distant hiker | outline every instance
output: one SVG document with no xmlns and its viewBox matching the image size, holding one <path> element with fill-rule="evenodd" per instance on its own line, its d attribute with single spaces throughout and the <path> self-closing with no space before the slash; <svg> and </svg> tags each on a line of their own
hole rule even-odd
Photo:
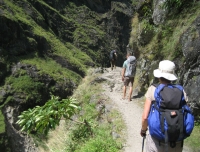
<svg viewBox="0 0 200 152">
<path fill-rule="evenodd" d="M 147 135 L 146 146 L 146 152 L 182 152 L 183 146 L 183 140 L 188 137 L 191 133 L 193 129 L 194 125 L 194 118 L 189 108 L 186 103 L 188 100 L 187 96 L 181 85 L 175 85 L 170 82 L 178 78 L 174 75 L 175 65 L 174 63 L 168 60 L 164 60 L 159 63 L 159 69 L 154 70 L 154 76 L 159 79 L 160 84 L 156 85 L 151 85 L 148 89 L 145 95 L 146 99 L 143 112 L 142 119 L 142 126 L 140 134 L 142 137 L 146 137 L 147 126 L 150 134 Z"/>
<path fill-rule="evenodd" d="M 127 98 L 126 97 L 126 89 L 128 85 L 130 87 L 128 100 L 131 101 L 132 92 L 133 90 L 133 86 L 134 78 L 136 70 L 136 60 L 135 56 L 133 56 L 132 57 L 131 52 L 127 52 L 127 57 L 126 55 L 127 60 L 126 61 L 125 60 L 123 64 L 122 75 L 122 81 L 124 82 L 123 93 L 123 99 Z"/>
<path fill-rule="evenodd" d="M 116 68 L 116 64 L 117 56 L 116 50 L 112 50 L 110 53 L 109 59 L 110 58 L 111 69 L 112 71 L 114 67 L 114 70 Z"/>
</svg>

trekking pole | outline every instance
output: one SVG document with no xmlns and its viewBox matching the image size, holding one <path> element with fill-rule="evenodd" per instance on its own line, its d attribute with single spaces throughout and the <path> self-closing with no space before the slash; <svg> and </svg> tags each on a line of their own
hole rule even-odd
<svg viewBox="0 0 200 152">
<path fill-rule="evenodd" d="M 144 146 L 145 136 L 143 137 L 142 148 L 142 152 L 144 151 Z"/>
</svg>

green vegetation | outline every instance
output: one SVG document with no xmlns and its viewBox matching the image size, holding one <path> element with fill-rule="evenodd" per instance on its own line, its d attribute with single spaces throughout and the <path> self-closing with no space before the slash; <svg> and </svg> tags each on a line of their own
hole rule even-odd
<svg viewBox="0 0 200 152">
<path fill-rule="evenodd" d="M 72 138 L 68 139 L 67 145 L 66 150 L 68 152 L 76 152 L 80 151 L 84 152 L 97 151 L 101 150 L 103 152 L 115 152 L 120 150 L 121 148 L 121 144 L 120 140 L 114 140 L 112 136 L 109 135 L 114 131 L 120 134 L 121 131 L 124 126 L 122 125 L 119 114 L 115 111 L 112 111 L 112 112 L 108 114 L 104 114 L 105 107 L 104 107 L 99 111 L 97 111 L 96 107 L 102 102 L 106 100 L 104 96 L 103 98 L 101 94 L 100 86 L 99 84 L 91 85 L 89 85 L 90 82 L 96 78 L 91 78 L 90 74 L 88 74 L 88 75 L 84 81 L 84 84 L 80 85 L 79 87 L 74 94 L 74 98 L 75 97 L 80 101 L 83 115 L 81 115 L 79 119 L 81 120 L 86 119 L 89 123 L 91 127 L 89 130 L 86 128 L 82 126 L 77 126 L 73 128 L 69 136 Z M 114 120 L 112 123 L 108 120 L 110 119 Z M 113 129 L 113 125 L 114 127 L 115 125 L 114 130 Z M 105 101 L 108 102 L 110 101 Z"/>
<path fill-rule="evenodd" d="M 30 28 L 34 34 L 40 37 L 45 39 L 50 47 L 51 47 L 51 52 L 66 59 L 69 64 L 77 69 L 83 73 L 85 73 L 86 69 L 84 64 L 82 63 L 93 63 L 91 58 L 80 50 L 74 47 L 73 48 L 74 51 L 67 49 L 73 46 L 72 45 L 68 43 L 65 44 L 62 42 L 53 34 L 51 28 L 49 31 L 45 30 L 39 25 L 27 14 L 25 12 L 22 8 L 17 5 L 15 5 L 11 2 L 7 0 L 6 3 L 8 7 L 12 8 L 12 11 L 15 13 L 11 17 L 9 12 L 6 13 L 6 16 L 7 14 L 9 19 L 12 19 L 21 24 L 24 24 Z M 53 11 L 64 20 L 65 20 L 67 23 L 69 19 L 61 15 L 55 10 L 42 1 L 37 1 L 39 2 L 46 7 L 47 7 L 52 11 Z M 34 38 L 28 37 L 27 38 L 28 42 L 31 44 L 37 44 L 37 42 Z M 38 11 L 37 14 L 41 19 L 41 15 Z M 44 68 L 39 69 L 42 71 L 43 69 Z M 83 39 L 84 39 L 85 42 L 85 36 Z M 30 54 L 29 52 L 29 56 L 30 58 Z M 43 55 L 45 55 L 44 52 Z M 75 54 L 76 56 L 73 55 Z M 49 69 L 51 68 L 50 66 Z"/>
<path fill-rule="evenodd" d="M 180 58 L 180 53 L 181 48 L 180 43 L 180 38 L 185 31 L 190 27 L 200 12 L 198 2 L 196 6 L 191 6 L 187 8 L 183 8 L 181 12 L 181 13 L 175 15 L 171 15 L 166 19 L 165 24 L 155 26 L 148 22 L 146 22 L 147 20 L 146 19 L 141 21 L 138 25 L 135 25 L 137 15 L 133 21 L 133 27 L 138 26 L 141 32 L 142 32 L 146 33 L 147 37 L 149 37 L 148 33 L 152 33 L 152 30 L 154 34 L 150 34 L 150 36 L 153 36 L 147 44 L 143 45 L 141 44 L 137 46 L 139 46 L 139 50 L 141 50 L 140 54 L 150 60 L 159 59 L 161 59 L 160 60 L 164 58 L 173 60 L 177 58 Z M 138 33 L 134 32 L 133 31 L 135 30 L 134 27 L 131 35 L 131 40 L 132 40 L 136 39 L 133 37 L 138 37 Z M 194 31 L 194 37 L 196 37 L 196 33 Z M 146 10 L 146 12 L 150 12 L 148 11 Z"/>
<path fill-rule="evenodd" d="M 175 9 L 175 10 L 179 10 L 183 8 L 184 6 L 185 5 L 189 3 L 192 3 L 187 1 L 188 0 L 166 0 L 163 6 L 165 8 L 169 10 L 169 11 Z"/>
<path fill-rule="evenodd" d="M 84 52 L 79 49 L 78 49 L 73 45 L 72 44 L 67 42 L 66 45 L 65 45 L 68 50 L 70 50 L 71 54 L 72 55 L 74 60 L 75 60 L 75 59 L 79 61 L 81 65 L 83 65 L 87 67 L 90 67 L 87 65 L 93 64 L 94 64 L 94 63 L 88 55 Z M 90 51 L 94 53 L 93 54 L 95 54 L 92 50 Z M 93 53 L 89 53 L 91 54 Z"/>
<path fill-rule="evenodd" d="M 1 8 L 5 10 L 4 15 L 15 24 L 20 26 L 22 28 L 26 27 L 25 28 L 24 32 L 21 28 L 21 34 L 24 37 L 25 41 L 29 43 L 33 50 L 33 52 L 26 52 L 26 55 L 21 56 L 17 55 L 12 55 L 10 56 L 5 54 L 1 60 L 8 65 L 10 65 L 14 62 L 19 62 L 19 61 L 23 64 L 29 64 L 29 66 L 35 66 L 38 77 L 47 76 L 51 77 L 56 83 L 60 84 L 69 82 L 77 85 L 85 74 L 87 67 L 93 65 L 94 63 L 90 57 L 82 51 L 71 44 L 67 42 L 63 42 L 58 36 L 54 34 L 51 28 L 45 29 L 39 24 L 37 22 L 44 22 L 43 14 L 40 14 L 39 10 L 37 10 L 30 4 L 29 9 L 35 13 L 36 19 L 27 12 L 22 5 L 18 2 L 14 3 L 8 0 L 5 0 L 5 4 Z M 45 88 L 45 86 L 42 82 L 38 82 L 37 78 L 34 79 L 28 76 L 26 70 L 20 70 L 14 73 L 16 74 L 8 77 L 5 81 L 5 85 L 12 85 L 11 93 L 17 93 L 18 98 L 26 98 L 24 102 L 28 101 L 32 101 L 39 102 L 42 100 L 41 95 L 42 90 L 47 90 L 53 92 L 56 88 Z M 59 12 L 40 0 L 41 1 L 36 1 L 46 8 L 49 12 L 53 12 L 60 18 L 67 23 L 69 19 L 61 15 Z M 14 97 L 11 96 L 7 97 L 6 102 L 11 102 Z M 41 49 L 38 51 L 39 43 L 44 43 Z M 53 56 L 59 57 L 58 61 L 54 61 Z M 13 37 L 17 38 L 17 33 L 13 33 Z M 27 36 L 26 35 L 27 32 L 32 33 Z M 29 3 L 25 0 L 22 0 L 25 2 L 23 3 Z M 5 73 L 0 73 L 1 77 Z M 13 11 L 7 11 L 8 9 Z M 61 60 L 59 63 L 59 59 Z M 39 41 L 42 40 L 42 42 Z"/>
<path fill-rule="evenodd" d="M 71 118 L 71 116 L 75 114 L 77 109 L 79 109 L 79 107 L 77 105 L 76 100 L 72 98 L 68 99 L 63 99 L 60 101 L 59 102 L 59 98 L 52 95 L 50 100 L 49 101 L 45 103 L 45 105 L 41 107 L 39 106 L 37 106 L 32 109 L 28 109 L 27 111 L 23 111 L 18 117 L 19 119 L 16 123 L 20 125 L 20 127 L 22 127 L 21 131 L 25 131 L 30 134 L 32 132 L 36 132 L 37 134 L 44 135 L 42 134 L 47 135 L 50 129 L 55 129 L 56 125 L 59 125 L 59 122 L 62 117 L 66 118 L 67 119 Z"/>
<path fill-rule="evenodd" d="M 7 152 L 11 152 L 10 148 L 8 148 L 8 138 L 5 133 L 5 130 L 4 117 L 1 111 L 0 112 L 0 136 L 1 134 L 0 139 L 0 149 L 3 151 Z"/>
<path fill-rule="evenodd" d="M 47 137 L 47 142 L 45 139 L 40 143 L 36 141 L 39 145 L 41 151 L 47 152 L 53 150 L 58 152 L 64 149 L 64 151 L 69 152 L 80 152 L 78 151 L 85 152 L 97 151 L 106 152 L 118 152 L 122 147 L 122 143 L 123 137 L 115 139 L 111 136 L 112 132 L 116 132 L 116 133 L 121 135 L 124 128 L 120 114 L 116 111 L 114 109 L 108 113 L 105 113 L 105 108 L 104 103 L 109 104 L 109 99 L 101 94 L 102 90 L 100 84 L 94 83 L 96 84 L 90 84 L 96 77 L 89 71 L 87 75 L 74 93 L 72 98 L 76 98 L 80 105 L 82 110 L 81 109 L 80 113 L 73 118 L 73 121 L 67 121 L 65 125 L 60 126 L 59 128 L 54 131 L 50 132 Z M 101 109 L 97 110 L 97 107 L 101 107 Z M 49 138 L 53 136 L 55 138 Z M 62 132 L 62 134 L 59 133 Z"/>
<path fill-rule="evenodd" d="M 188 146 L 190 147 L 193 152 L 198 152 L 200 149 L 199 141 L 200 137 L 200 125 L 199 124 L 195 126 L 191 135 L 189 135 L 191 136 L 187 138 L 184 143 Z"/>
<path fill-rule="evenodd" d="M 118 152 L 120 148 L 117 144 L 112 138 L 112 136 L 110 136 L 110 131 L 108 131 L 112 129 L 113 128 L 109 128 L 105 127 L 105 128 L 102 127 L 94 131 L 95 138 L 91 138 L 91 139 L 87 141 L 85 145 L 79 149 L 78 149 L 73 152 L 100 152 L 98 151 L 105 152 Z M 102 137 L 103 135 L 103 139 Z"/>
<path fill-rule="evenodd" d="M 25 102 L 30 98 L 34 99 L 36 103 L 41 101 L 41 93 L 40 93 L 41 91 L 44 87 L 43 83 L 39 82 L 36 82 L 28 76 L 27 75 L 23 75 L 23 76 L 16 77 L 12 77 L 12 76 L 7 78 L 7 82 L 6 80 L 7 85 L 11 85 L 13 89 L 12 92 L 15 92 L 15 94 L 18 94 L 19 98 L 21 98 L 25 97 L 27 99 L 23 102 Z M 20 95 L 19 93 L 24 93 Z M 8 97 L 7 100 L 9 99 Z"/>
<path fill-rule="evenodd" d="M 39 74 L 47 74 L 51 77 L 57 81 L 62 82 L 66 80 L 63 78 L 69 79 L 75 82 L 75 83 L 79 83 L 81 78 L 78 74 L 72 71 L 67 69 L 68 68 L 63 67 L 50 58 L 45 58 L 47 59 L 42 58 L 38 58 L 34 57 L 36 58 L 25 58 L 21 59 L 21 62 L 24 63 L 32 65 L 38 67 L 36 68 L 40 71 Z"/>
<path fill-rule="evenodd" d="M 0 133 L 4 133 L 5 131 L 4 117 L 1 111 L 0 114 Z"/>
<path fill-rule="evenodd" d="M 92 58 L 96 65 L 99 66 L 102 62 L 97 55 L 102 53 L 102 49 L 99 48 L 103 47 L 107 52 L 105 53 L 110 53 L 107 51 L 113 49 L 112 46 L 108 45 L 108 43 L 106 43 L 106 35 L 105 28 L 101 26 L 100 26 L 96 24 L 102 20 L 101 16 L 97 13 L 93 11 L 92 11 L 84 5 L 78 6 L 76 6 L 74 2 L 69 2 L 68 6 L 65 11 L 65 15 L 63 15 L 67 18 L 70 18 L 74 24 L 74 30 L 71 31 L 73 39 L 73 43 L 80 48 L 88 55 Z"/>
<path fill-rule="evenodd" d="M 32 78 L 27 75 L 27 71 L 21 69 L 15 72 L 15 74 L 7 77 L 3 85 L 8 85 L 12 87 L 6 90 L 10 95 L 5 99 L 1 98 L 1 107 L 3 107 L 6 103 L 14 101 L 14 98 L 17 98 L 23 102 L 34 102 L 40 104 L 43 99 L 42 92 L 45 91 L 54 92 L 56 88 L 52 87 L 50 88 L 46 88 L 46 85 L 38 79 L 44 76 L 52 78 L 58 84 L 65 84 L 69 82 L 77 86 L 86 72 L 87 68 L 94 64 L 93 60 L 85 53 L 87 51 L 94 56 L 96 55 L 92 50 L 88 48 L 87 44 L 88 42 L 92 45 L 96 43 L 93 39 L 88 37 L 86 44 L 86 36 L 82 37 L 80 41 L 84 43 L 85 47 L 85 52 L 75 47 L 72 43 L 66 42 L 59 38 L 53 31 L 51 27 L 44 29 L 41 25 L 45 23 L 45 19 L 43 17 L 44 14 L 42 14 L 37 10 L 29 3 L 25 0 L 19 1 L 14 2 L 9 0 L 5 0 L 1 8 L 4 12 L 4 17 L 11 21 L 16 25 L 20 26 L 17 28 L 22 28 L 21 35 L 25 40 L 32 48 L 31 52 L 26 52 L 27 55 L 22 56 L 16 55 L 12 55 L 6 54 L 8 50 L 3 50 L 4 56 L 1 56 L 1 63 L 5 64 L 10 65 L 14 62 L 19 62 L 23 64 L 27 64 L 32 67 L 36 69 L 36 73 L 38 77 Z M 76 26 L 80 30 L 75 30 L 75 32 L 78 31 L 82 32 L 84 29 L 88 29 L 86 24 L 82 24 L 75 22 L 75 19 L 78 15 L 76 11 L 72 14 L 77 14 L 75 18 L 65 16 L 62 15 L 56 10 L 43 1 L 36 1 L 50 13 L 47 15 L 54 14 L 63 21 L 63 24 L 67 24 L 69 23 Z M 96 25 L 93 23 L 89 25 L 89 29 L 95 32 L 96 37 L 102 37 L 104 33 L 96 27 L 91 25 Z M 64 64 L 60 63 L 51 58 L 53 56 L 59 57 L 66 62 Z M 3 120 L 3 114 L 0 121 L 2 124 L 0 130 L 1 133 L 5 132 L 5 125 Z M 42 48 L 38 51 L 39 43 L 44 43 L 43 45 L 48 48 Z M 100 18 L 95 14 L 89 13 L 88 15 L 92 16 L 98 19 Z M 17 33 L 13 33 L 13 38 L 18 38 Z M 0 77 L 4 76 L 5 72 L 0 72 Z M 70 89 L 71 93 L 73 88 L 69 88 L 64 88 L 66 91 Z M 29 7 L 24 7 L 21 3 L 27 4 Z M 6 72 L 10 72 L 8 70 L 9 68 L 5 66 Z M 30 12 L 34 13 L 34 17 L 30 15 Z M 90 18 L 89 22 L 93 22 Z M 26 128 L 27 127 L 31 124 L 27 124 Z M 74 31 L 72 29 L 69 33 Z M 27 37 L 26 33 L 29 33 Z M 1 65 L 1 66 L 3 70 L 3 65 Z M 35 103 L 29 103 L 32 105 Z M 49 19 L 49 23 L 51 22 Z M 88 32 L 86 31 L 84 34 Z"/>
</svg>

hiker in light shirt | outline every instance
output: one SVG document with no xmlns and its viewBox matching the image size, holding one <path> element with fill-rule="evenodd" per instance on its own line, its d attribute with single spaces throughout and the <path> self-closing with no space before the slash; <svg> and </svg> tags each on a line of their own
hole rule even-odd
<svg viewBox="0 0 200 152">
<path fill-rule="evenodd" d="M 122 99 L 125 99 L 126 97 L 126 90 L 128 86 L 130 87 L 129 90 L 128 101 L 131 101 L 132 97 L 133 86 L 134 78 L 136 70 L 136 59 L 134 55 L 133 57 L 131 52 L 127 52 L 127 57 L 126 55 L 127 60 L 126 61 L 125 60 L 123 64 L 122 75 L 122 80 L 124 83 L 123 91 L 123 95 Z"/>
</svg>

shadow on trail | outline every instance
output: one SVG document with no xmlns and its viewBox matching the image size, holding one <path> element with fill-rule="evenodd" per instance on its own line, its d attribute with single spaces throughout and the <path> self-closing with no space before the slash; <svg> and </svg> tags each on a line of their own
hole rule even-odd
<svg viewBox="0 0 200 152">
<path fill-rule="evenodd" d="M 132 96 L 132 99 L 135 99 L 143 97 L 145 94 L 146 93 L 139 93 L 136 95 Z"/>
</svg>

